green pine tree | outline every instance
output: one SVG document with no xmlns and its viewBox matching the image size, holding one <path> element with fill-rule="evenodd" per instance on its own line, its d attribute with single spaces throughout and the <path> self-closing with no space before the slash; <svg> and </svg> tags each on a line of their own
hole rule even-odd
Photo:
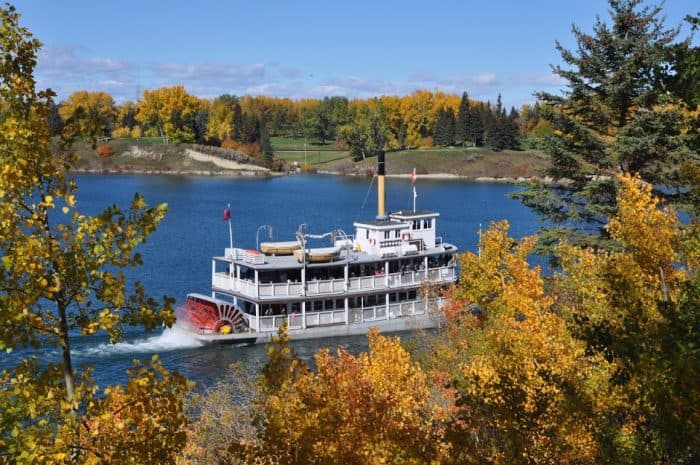
<svg viewBox="0 0 700 465">
<path fill-rule="evenodd" d="M 462 95 L 456 123 L 455 134 L 455 139 L 456 143 L 461 144 L 468 140 L 468 132 L 470 121 L 470 112 L 468 95 L 465 90 Z"/>
<path fill-rule="evenodd" d="M 656 187 L 656 194 L 681 205 L 687 203 L 689 190 L 680 173 L 685 163 L 697 167 L 698 155 L 687 146 L 688 132 L 692 132 L 692 123 L 682 111 L 682 102 L 667 91 L 662 84 L 672 69 L 668 60 L 668 49 L 677 36 L 677 30 L 665 28 L 659 6 L 641 6 L 641 0 L 610 0 L 611 23 L 607 24 L 598 18 L 590 35 L 573 26 L 572 30 L 577 43 L 576 51 L 567 50 L 558 41 L 556 46 L 568 68 L 555 66 L 553 71 L 568 83 L 563 95 L 538 94 L 543 110 L 543 116 L 552 126 L 553 134 L 544 139 L 543 144 L 552 165 L 546 174 L 563 183 L 556 189 L 549 189 L 540 184 L 534 184 L 516 196 L 556 225 L 543 231 L 544 245 L 552 245 L 564 236 L 579 243 L 602 246 L 606 244 L 604 227 L 609 217 L 616 212 L 617 185 L 614 174 L 624 172 L 635 172 Z"/>
</svg>

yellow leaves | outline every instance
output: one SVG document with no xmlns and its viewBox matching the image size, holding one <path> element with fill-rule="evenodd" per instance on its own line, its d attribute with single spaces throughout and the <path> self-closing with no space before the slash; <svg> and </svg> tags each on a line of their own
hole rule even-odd
<svg viewBox="0 0 700 465">
<path fill-rule="evenodd" d="M 258 450 L 263 456 L 278 457 L 281 463 L 288 463 L 293 460 L 297 463 L 397 463 L 423 463 L 434 456 L 437 443 L 430 426 L 430 392 L 425 375 L 400 345 L 398 338 L 386 338 L 373 331 L 369 335 L 369 352 L 354 356 L 340 348 L 334 357 L 328 350 L 320 350 L 315 357 L 316 372 L 306 371 L 287 381 L 274 393 L 264 398 L 262 407 L 266 421 L 263 439 Z"/>
</svg>

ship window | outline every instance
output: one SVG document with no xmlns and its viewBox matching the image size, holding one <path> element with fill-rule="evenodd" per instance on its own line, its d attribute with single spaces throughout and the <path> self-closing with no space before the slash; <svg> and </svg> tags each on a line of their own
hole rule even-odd
<svg viewBox="0 0 700 465">
<path fill-rule="evenodd" d="M 368 240 L 369 238 L 369 229 L 367 229 L 366 231 L 365 229 L 366 237 Z"/>
<path fill-rule="evenodd" d="M 397 295 L 396 293 L 393 293 L 389 294 L 389 299 L 390 303 L 393 303 L 397 301 Z"/>
<path fill-rule="evenodd" d="M 316 311 L 321 311 L 323 308 L 323 302 L 321 301 L 314 301 L 313 304 L 313 310 Z"/>
<path fill-rule="evenodd" d="M 408 294 L 408 299 L 411 300 L 415 300 L 417 294 L 415 290 L 413 291 L 409 291 Z"/>
<path fill-rule="evenodd" d="M 412 230 L 416 230 L 417 228 L 417 226 L 416 221 L 413 221 L 412 224 Z"/>
<path fill-rule="evenodd" d="M 400 294 L 399 292 L 399 300 L 401 301 L 405 301 L 407 297 L 407 296 L 405 292 L 401 292 Z"/>
<path fill-rule="evenodd" d="M 385 305 L 386 303 L 386 297 L 384 294 L 377 296 L 377 304 L 380 305 Z"/>
<path fill-rule="evenodd" d="M 368 306 L 372 306 L 376 305 L 377 300 L 375 295 L 369 295 L 366 301 L 366 305 Z"/>
<path fill-rule="evenodd" d="M 333 307 L 333 300 L 326 300 L 325 303 L 325 310 L 331 310 Z"/>
<path fill-rule="evenodd" d="M 389 232 L 388 230 L 384 232 L 384 239 L 389 239 L 390 237 L 390 230 Z"/>
<path fill-rule="evenodd" d="M 335 308 L 338 309 L 344 308 L 344 300 L 342 299 L 336 299 L 335 304 Z"/>
<path fill-rule="evenodd" d="M 395 236 L 393 237 L 398 238 L 400 236 L 400 232 L 397 228 L 397 230 L 395 230 Z"/>
</svg>

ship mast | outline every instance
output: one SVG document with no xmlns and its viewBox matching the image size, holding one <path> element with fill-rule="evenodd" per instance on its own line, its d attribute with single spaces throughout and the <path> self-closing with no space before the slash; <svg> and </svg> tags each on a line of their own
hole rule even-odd
<svg viewBox="0 0 700 465">
<path fill-rule="evenodd" d="M 385 204 L 385 154 L 382 149 L 378 154 L 377 178 L 378 180 L 378 189 L 377 191 L 378 197 L 377 208 L 378 206 L 377 215 L 377 220 L 383 220 L 387 219 Z"/>
</svg>

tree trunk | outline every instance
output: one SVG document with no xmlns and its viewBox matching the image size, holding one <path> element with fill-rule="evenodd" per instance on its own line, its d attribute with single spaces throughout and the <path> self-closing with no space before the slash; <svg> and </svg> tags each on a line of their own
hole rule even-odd
<svg viewBox="0 0 700 465">
<path fill-rule="evenodd" d="M 60 303 L 58 307 L 60 318 L 60 341 L 62 348 L 63 368 L 64 378 L 66 385 L 67 400 L 71 403 L 71 414 L 75 416 L 77 413 L 72 405 L 74 398 L 74 373 L 72 368 L 72 364 L 69 337 L 68 332 L 67 313 L 67 309 L 64 304 Z"/>
</svg>

